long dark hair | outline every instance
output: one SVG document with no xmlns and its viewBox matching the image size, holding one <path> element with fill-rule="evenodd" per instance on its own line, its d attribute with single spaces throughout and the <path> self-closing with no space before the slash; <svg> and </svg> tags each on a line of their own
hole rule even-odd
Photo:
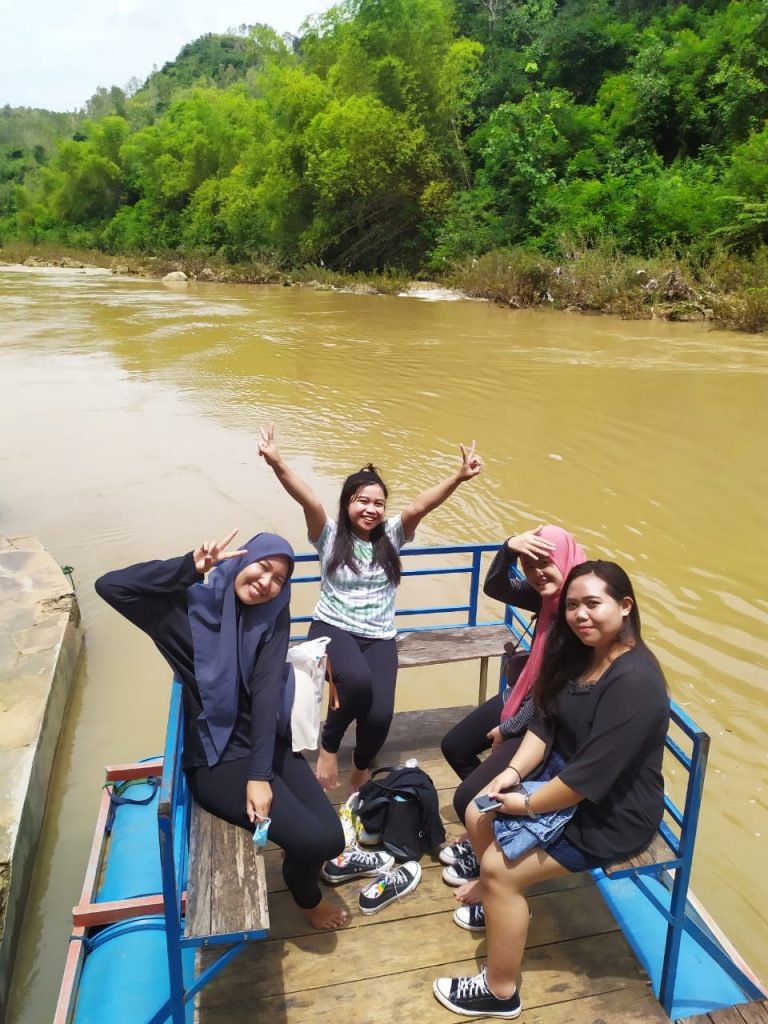
<svg viewBox="0 0 768 1024">
<path fill-rule="evenodd" d="M 628 596 L 632 602 L 631 609 L 624 619 L 616 640 L 631 647 L 648 650 L 642 638 L 640 615 L 632 584 L 625 571 L 617 563 L 600 560 L 588 560 L 574 567 L 568 575 L 562 587 L 557 613 L 548 636 L 539 676 L 535 684 L 535 702 L 537 707 L 546 713 L 551 711 L 558 695 L 571 679 L 577 678 L 588 668 L 592 649 L 582 642 L 566 622 L 566 603 L 568 590 L 572 582 L 582 576 L 593 574 L 603 582 L 608 595 L 618 603 Z"/>
<path fill-rule="evenodd" d="M 386 499 L 388 495 L 387 487 L 375 467 L 369 463 L 359 471 L 348 476 L 343 484 L 340 496 L 337 529 L 332 553 L 327 566 L 328 575 L 345 565 L 354 572 L 359 572 L 359 565 L 354 553 L 354 542 L 355 536 L 352 530 L 348 508 L 350 502 L 360 489 L 372 485 L 380 486 Z M 389 581 L 397 587 L 401 576 L 401 561 L 398 553 L 385 531 L 384 523 L 379 523 L 371 533 L 372 555 L 371 564 L 380 566 L 384 571 Z"/>
</svg>

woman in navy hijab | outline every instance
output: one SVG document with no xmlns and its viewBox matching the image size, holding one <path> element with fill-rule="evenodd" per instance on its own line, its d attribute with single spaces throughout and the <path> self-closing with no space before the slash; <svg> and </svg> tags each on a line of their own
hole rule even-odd
<svg viewBox="0 0 768 1024">
<path fill-rule="evenodd" d="M 170 560 L 141 563 L 103 575 L 94 586 L 101 597 L 150 637 L 182 683 L 185 727 L 183 762 L 189 787 L 200 805 L 221 818 L 253 832 L 260 820 L 270 816 L 269 839 L 284 849 L 283 873 L 286 884 L 313 927 L 333 930 L 347 924 L 347 911 L 323 899 L 318 883 L 321 865 L 343 851 L 344 838 L 339 819 L 302 755 L 294 753 L 279 721 L 290 626 L 290 580 L 294 565 L 294 552 L 286 540 L 273 534 L 259 533 L 237 551 L 226 551 L 237 530 L 222 541 L 205 543 L 187 554 Z"/>
</svg>

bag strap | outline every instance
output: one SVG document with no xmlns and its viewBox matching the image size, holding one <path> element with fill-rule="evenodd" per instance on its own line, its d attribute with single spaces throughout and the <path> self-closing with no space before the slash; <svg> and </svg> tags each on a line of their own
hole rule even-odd
<svg viewBox="0 0 768 1024">
<path fill-rule="evenodd" d="M 339 710 L 340 706 L 340 702 L 337 688 L 334 682 L 333 677 L 330 657 L 326 652 L 326 679 L 328 683 L 329 690 L 328 703 L 328 707 L 333 710 Z"/>
<path fill-rule="evenodd" d="M 387 785 L 386 783 L 375 778 L 376 775 L 380 775 L 384 773 L 389 773 L 408 767 L 404 764 L 398 765 L 384 766 L 374 769 L 371 773 L 369 781 L 372 785 L 387 794 L 402 793 L 406 793 L 416 796 L 416 791 L 412 786 L 402 785 Z"/>
<path fill-rule="evenodd" d="M 107 833 L 111 832 L 118 806 L 129 804 L 144 806 L 149 804 L 155 796 L 161 784 L 161 777 L 150 775 L 144 778 L 128 780 L 116 784 L 111 782 L 106 782 L 102 788 L 108 788 L 110 804 L 105 829 Z M 150 794 L 144 798 L 125 796 L 123 795 L 128 789 L 137 784 L 145 784 L 150 786 Z"/>
</svg>

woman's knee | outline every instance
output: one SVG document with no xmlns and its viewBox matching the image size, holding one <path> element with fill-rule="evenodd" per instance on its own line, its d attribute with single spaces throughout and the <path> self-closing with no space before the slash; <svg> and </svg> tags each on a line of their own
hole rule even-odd
<svg viewBox="0 0 768 1024">
<path fill-rule="evenodd" d="M 334 674 L 334 682 L 342 697 L 351 698 L 357 700 L 370 700 L 373 690 L 374 680 L 371 671 L 363 661 L 357 664 L 346 665 L 340 672 L 332 661 Z"/>
<path fill-rule="evenodd" d="M 320 864 L 339 855 L 344 848 L 345 843 L 343 832 L 339 824 L 339 831 L 331 830 L 308 832 L 300 837 L 293 836 L 282 844 L 278 843 L 284 850 L 289 861 L 295 864 L 303 864 L 309 867 Z"/>
<path fill-rule="evenodd" d="M 452 768 L 455 763 L 464 762 L 466 755 L 465 744 L 461 744 L 461 739 L 457 729 L 452 729 L 441 739 L 441 751 L 445 759 Z"/>
</svg>

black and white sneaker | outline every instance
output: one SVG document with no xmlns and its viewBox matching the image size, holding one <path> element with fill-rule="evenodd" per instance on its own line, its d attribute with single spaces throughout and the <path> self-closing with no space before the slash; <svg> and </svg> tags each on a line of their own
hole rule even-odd
<svg viewBox="0 0 768 1024">
<path fill-rule="evenodd" d="M 360 877 L 375 876 L 392 868 L 395 862 L 393 856 L 382 851 L 364 851 L 356 847 L 350 847 L 336 858 L 325 862 L 322 869 L 322 878 L 331 884 L 338 884 Z"/>
<path fill-rule="evenodd" d="M 363 914 L 369 915 L 404 897 L 414 890 L 420 882 L 422 871 L 418 861 L 407 861 L 395 870 L 382 873 L 371 883 L 362 890 L 359 896 L 359 906 Z"/>
<path fill-rule="evenodd" d="M 449 885 L 457 887 L 467 882 L 479 878 L 480 872 L 480 867 L 479 862 L 475 854 L 470 847 L 470 851 L 461 859 L 443 869 L 442 874 L 443 880 Z"/>
<path fill-rule="evenodd" d="M 458 861 L 462 859 L 468 854 L 472 852 L 472 847 L 469 839 L 460 840 L 445 847 L 439 852 L 439 861 L 445 865 L 452 866 Z"/>
<path fill-rule="evenodd" d="M 471 1017 L 493 1017 L 507 1019 L 514 1019 L 521 1013 L 522 1007 L 517 989 L 510 998 L 497 998 L 488 987 L 486 979 L 486 971 L 484 967 L 480 974 L 472 977 L 461 977 L 457 978 L 443 977 L 436 980 L 433 985 L 433 992 L 438 1001 L 447 1008 L 460 1015 Z"/>
<path fill-rule="evenodd" d="M 471 932 L 481 932 L 485 931 L 485 918 L 482 904 L 472 904 L 459 907 L 454 913 L 453 918 L 454 922 L 460 927 Z"/>
</svg>

